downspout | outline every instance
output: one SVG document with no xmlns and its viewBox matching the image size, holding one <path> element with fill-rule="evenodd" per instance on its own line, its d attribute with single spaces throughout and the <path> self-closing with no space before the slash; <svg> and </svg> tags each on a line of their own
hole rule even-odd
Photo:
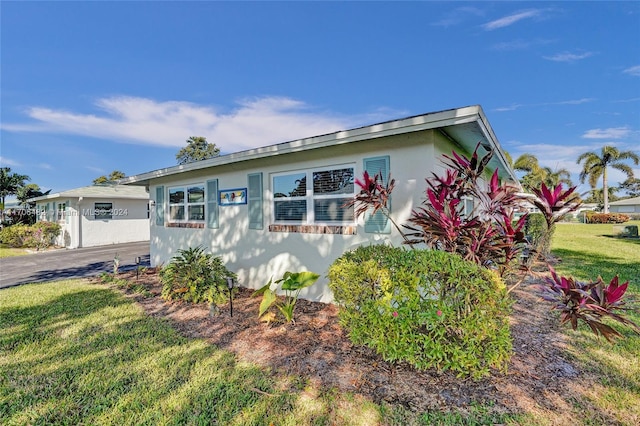
<svg viewBox="0 0 640 426">
<path fill-rule="evenodd" d="M 82 247 L 82 224 L 83 214 L 81 206 L 81 202 L 83 201 L 83 197 L 81 195 L 78 199 L 77 208 L 78 213 L 77 216 L 77 243 L 76 248 L 78 248 Z"/>
</svg>

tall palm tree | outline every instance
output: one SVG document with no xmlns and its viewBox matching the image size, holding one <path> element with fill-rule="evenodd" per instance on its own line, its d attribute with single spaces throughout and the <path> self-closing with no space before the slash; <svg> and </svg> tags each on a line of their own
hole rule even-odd
<svg viewBox="0 0 640 426">
<path fill-rule="evenodd" d="M 640 156 L 632 151 L 620 151 L 616 148 L 612 146 L 604 146 L 601 150 L 601 155 L 595 152 L 586 152 L 580 155 L 577 160 L 577 164 L 582 164 L 583 168 L 580 174 L 580 182 L 583 183 L 587 177 L 592 188 L 596 187 L 598 181 L 602 176 L 604 203 L 604 213 L 609 213 L 608 190 L 608 184 L 607 169 L 611 167 L 621 171 L 626 174 L 629 178 L 633 178 L 633 169 L 622 161 L 631 159 L 636 166 L 640 163 Z"/>
<path fill-rule="evenodd" d="M 24 186 L 26 181 L 30 180 L 30 177 L 26 175 L 22 175 L 11 171 L 11 167 L 0 167 L 0 201 L 4 207 L 6 197 L 17 194 L 18 189 Z"/>
</svg>

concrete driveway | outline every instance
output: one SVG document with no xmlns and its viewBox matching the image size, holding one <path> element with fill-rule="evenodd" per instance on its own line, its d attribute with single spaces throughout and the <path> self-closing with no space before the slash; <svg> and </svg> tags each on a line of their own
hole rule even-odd
<svg viewBox="0 0 640 426">
<path fill-rule="evenodd" d="M 141 266 L 149 266 L 150 245 L 148 241 L 140 242 L 87 248 L 71 249 L 62 249 L 0 259 L 0 289 L 27 283 L 40 282 L 64 279 L 85 277 L 113 271 L 113 261 L 117 252 L 120 262 L 120 270 L 136 269 L 135 257 L 141 257 Z"/>
</svg>

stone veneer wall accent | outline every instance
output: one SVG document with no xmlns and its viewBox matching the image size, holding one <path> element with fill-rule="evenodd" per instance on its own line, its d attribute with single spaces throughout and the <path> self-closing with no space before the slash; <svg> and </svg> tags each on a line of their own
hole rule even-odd
<svg viewBox="0 0 640 426">
<path fill-rule="evenodd" d="M 190 228 L 203 229 L 205 224 L 201 223 L 168 223 L 167 222 L 166 227 L 185 228 Z"/>
<path fill-rule="evenodd" d="M 332 234 L 355 235 L 357 227 L 353 226 L 338 226 L 316 225 L 269 225 L 269 232 L 281 232 L 302 233 L 325 234 Z"/>
</svg>

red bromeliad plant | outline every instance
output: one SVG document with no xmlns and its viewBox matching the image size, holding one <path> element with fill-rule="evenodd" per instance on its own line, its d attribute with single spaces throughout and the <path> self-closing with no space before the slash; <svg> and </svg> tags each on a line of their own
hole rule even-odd
<svg viewBox="0 0 640 426">
<path fill-rule="evenodd" d="M 611 343 L 615 337 L 623 337 L 620 333 L 610 326 L 602 322 L 603 318 L 607 317 L 627 326 L 640 335 L 640 327 L 632 321 L 615 311 L 626 310 L 623 298 L 628 286 L 628 281 L 621 285 L 617 275 L 606 285 L 600 276 L 595 282 L 580 282 L 571 277 L 559 276 L 552 267 L 549 267 L 552 276 L 545 279 L 546 286 L 542 286 L 542 295 L 543 299 L 553 303 L 553 309 L 561 311 L 561 320 L 563 324 L 569 322 L 575 331 L 579 321 L 585 322 L 596 335 L 601 335 Z"/>
</svg>

